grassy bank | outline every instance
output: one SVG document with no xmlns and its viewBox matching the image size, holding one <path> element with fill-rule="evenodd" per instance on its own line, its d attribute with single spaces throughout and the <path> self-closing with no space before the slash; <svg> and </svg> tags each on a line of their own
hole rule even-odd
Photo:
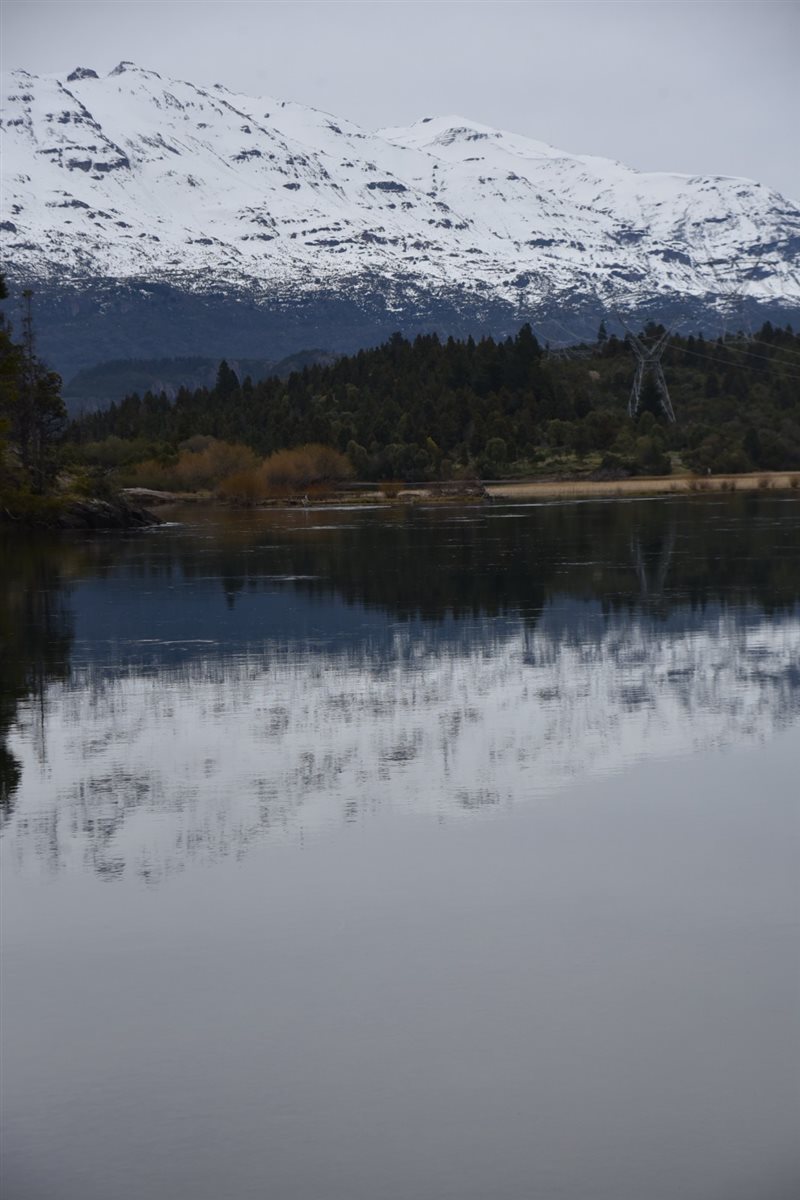
<svg viewBox="0 0 800 1200">
<path fill-rule="evenodd" d="M 626 497 L 680 494 L 696 494 L 765 491 L 800 491 L 800 472 L 779 471 L 717 476 L 674 476 L 642 477 L 605 481 L 589 480 L 497 482 L 486 485 L 486 491 L 492 499 L 514 501 L 557 498 Z"/>
</svg>

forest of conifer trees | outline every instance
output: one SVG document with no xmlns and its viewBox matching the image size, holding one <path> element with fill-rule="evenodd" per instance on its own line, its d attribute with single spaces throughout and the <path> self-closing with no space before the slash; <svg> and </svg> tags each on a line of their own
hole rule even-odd
<svg viewBox="0 0 800 1200">
<path fill-rule="evenodd" d="M 292 374 L 287 380 L 241 381 L 223 361 L 214 389 L 180 390 L 173 402 L 164 395 L 131 395 L 120 403 L 72 422 L 64 451 L 85 462 L 127 463 L 150 456 L 167 462 L 185 442 L 199 435 L 245 445 L 261 456 L 312 442 L 334 448 L 347 456 L 358 478 L 436 479 L 472 472 L 487 478 L 538 470 L 554 462 L 592 465 L 598 470 L 623 474 L 664 474 L 676 460 L 692 471 L 725 473 L 800 467 L 800 335 L 766 324 L 754 335 L 736 334 L 710 341 L 701 334 L 671 337 L 662 361 L 678 421 L 673 425 L 664 420 L 654 382 L 646 380 L 640 413 L 631 420 L 627 407 L 635 364 L 627 342 L 601 328 L 596 343 L 554 352 L 540 345 L 528 324 L 504 341 L 440 339 L 434 334 L 409 341 L 397 334 L 381 346 Z M 664 330 L 650 324 L 641 336 L 652 343 Z"/>
</svg>

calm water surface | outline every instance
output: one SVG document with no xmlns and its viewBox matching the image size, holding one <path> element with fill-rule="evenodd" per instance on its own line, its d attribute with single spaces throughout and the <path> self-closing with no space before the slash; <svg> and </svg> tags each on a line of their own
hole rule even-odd
<svg viewBox="0 0 800 1200">
<path fill-rule="evenodd" d="M 800 499 L 761 495 L 546 506 L 230 513 L 183 509 L 157 531 L 0 542 L 0 691 L 2 858 L 4 1197 L 14 1200 L 788 1200 L 800 1194 Z"/>
</svg>

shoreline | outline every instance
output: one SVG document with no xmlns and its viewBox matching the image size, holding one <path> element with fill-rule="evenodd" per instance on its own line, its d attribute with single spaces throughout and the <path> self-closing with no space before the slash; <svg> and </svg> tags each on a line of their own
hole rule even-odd
<svg viewBox="0 0 800 1200">
<path fill-rule="evenodd" d="M 213 492 L 171 492 L 137 488 L 122 489 L 115 498 L 48 497 L 27 510 L 15 513 L 0 507 L 0 522 L 5 528 L 67 530 L 136 529 L 163 523 L 153 509 L 185 505 L 209 506 L 222 509 L 260 511 L 277 509 L 376 506 L 394 508 L 421 505 L 460 506 L 499 503 L 625 499 L 718 494 L 779 492 L 800 495 L 800 471 L 773 471 L 737 475 L 633 477 L 613 480 L 563 479 L 516 480 L 477 482 L 437 481 L 406 485 L 357 484 L 323 493 L 274 497 L 249 506 L 219 499 Z"/>
<path fill-rule="evenodd" d="M 413 484 L 400 488 L 395 483 L 384 490 L 380 484 L 353 486 L 308 497 L 297 495 L 272 498 L 253 505 L 239 505 L 221 500 L 212 493 L 175 493 L 138 488 L 124 489 L 123 493 L 128 500 L 148 508 L 179 504 L 196 504 L 232 508 L 251 508 L 256 511 L 277 508 L 378 505 L 390 507 L 418 504 L 456 505 L 538 500 L 603 499 L 747 492 L 800 492 L 800 471 L 763 471 L 739 475 L 634 477 L 609 480 L 571 479 L 493 481 L 460 485 L 452 481 Z"/>
<path fill-rule="evenodd" d="M 17 498 L 10 498 L 0 505 L 0 526 L 6 529 L 61 531 L 82 530 L 128 530 L 160 525 L 162 520 L 148 509 L 133 502 L 132 498 L 120 493 L 110 497 L 63 495 L 27 496 L 21 505 Z"/>
</svg>

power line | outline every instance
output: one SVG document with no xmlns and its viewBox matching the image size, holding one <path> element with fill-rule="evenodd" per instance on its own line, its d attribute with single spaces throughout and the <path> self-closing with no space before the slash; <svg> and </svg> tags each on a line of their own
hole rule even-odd
<svg viewBox="0 0 800 1200">
<path fill-rule="evenodd" d="M 743 347 L 738 348 L 733 352 L 770 364 L 775 365 L 775 361 L 772 357 L 755 354 Z M 694 353 L 699 354 L 699 352 L 693 351 L 683 347 L 676 347 L 676 349 L 681 349 L 690 354 Z M 733 365 L 721 362 L 717 363 L 721 366 Z M 712 361 L 716 361 L 709 355 L 701 355 L 707 357 Z M 720 351 L 728 348 L 726 347 L 720 347 Z M 779 367 L 784 364 L 778 363 Z"/>
<path fill-rule="evenodd" d="M 800 363 L 800 350 L 794 350 L 788 347 L 780 346 L 775 346 L 771 343 L 764 340 L 750 337 L 746 339 L 750 344 L 760 345 L 772 348 L 774 354 L 784 353 L 796 357 Z"/>
<path fill-rule="evenodd" d="M 744 344 L 736 344 L 733 340 L 723 342 L 720 346 L 716 340 L 704 341 L 707 346 L 717 346 L 720 352 L 731 351 L 775 365 L 775 356 L 766 356 L 755 353 L 746 348 L 758 339 L 743 338 Z M 762 341 L 758 341 L 759 345 L 769 346 L 772 344 Z M 685 353 L 698 353 L 686 348 Z M 647 341 L 647 335 L 642 335 L 642 340 Z M 679 346 L 675 349 L 685 349 Z M 780 360 L 777 365 L 782 366 Z"/>
<path fill-rule="evenodd" d="M 744 338 L 745 345 L 731 341 L 726 341 L 717 349 L 721 352 L 732 352 L 748 359 L 766 363 L 779 368 L 783 379 L 800 380 L 800 376 L 785 372 L 784 368 L 789 364 L 772 356 L 761 355 L 748 350 L 748 345 L 756 342 L 760 345 L 771 346 L 771 344 L 758 339 Z M 683 353 L 707 360 L 720 368 L 728 366 L 743 365 L 740 363 L 728 363 L 722 362 L 712 354 L 705 354 L 681 345 L 674 345 L 669 348 L 678 353 Z M 576 338 L 572 343 L 554 349 L 554 353 L 581 346 L 592 347 L 595 343 Z M 562 323 L 554 320 L 554 324 L 559 324 L 564 331 L 570 333 Z M 639 338 L 646 347 L 647 340 L 646 334 Z M 793 360 L 791 366 L 800 365 L 800 350 L 796 364 Z M 706 345 L 717 345 L 716 341 L 710 342 Z"/>
<path fill-rule="evenodd" d="M 719 360 L 710 355 L 695 351 L 682 346 L 676 346 L 672 348 L 679 353 L 688 354 L 711 362 L 718 367 L 733 366 L 742 364 L 728 364 L 719 362 Z M 782 371 L 781 378 L 800 382 L 800 375 L 789 374 Z M 758 357 L 760 361 L 764 361 L 768 363 L 773 362 L 769 358 L 751 355 L 750 357 Z"/>
</svg>

